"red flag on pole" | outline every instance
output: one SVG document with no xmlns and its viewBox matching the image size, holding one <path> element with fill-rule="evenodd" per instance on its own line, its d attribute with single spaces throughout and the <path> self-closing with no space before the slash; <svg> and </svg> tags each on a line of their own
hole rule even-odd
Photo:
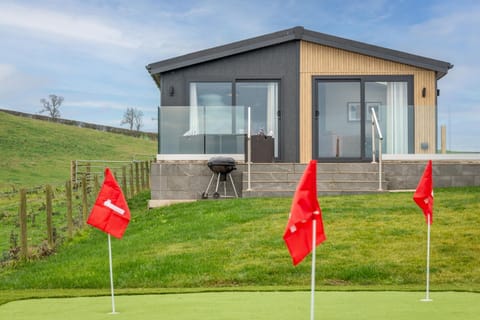
<svg viewBox="0 0 480 320">
<path fill-rule="evenodd" d="M 117 238 L 122 238 L 123 235 L 130 221 L 130 211 L 122 191 L 108 167 L 105 172 L 105 178 L 101 189 L 87 221 L 87 223 Z"/>
<path fill-rule="evenodd" d="M 414 200 L 421 209 L 422 209 L 428 224 L 432 224 L 433 220 L 433 190 L 432 167 L 432 162 L 430 159 L 419 182 L 413 197 Z"/>
<path fill-rule="evenodd" d="M 316 231 L 316 246 L 326 240 L 323 225 L 320 207 L 318 201 L 316 183 L 316 167 L 317 161 L 311 160 L 304 173 L 297 187 L 293 200 L 290 212 L 289 220 L 285 230 L 283 238 L 287 246 L 295 266 L 303 260 L 312 250 L 312 222 L 315 218 L 317 222 Z"/>
</svg>

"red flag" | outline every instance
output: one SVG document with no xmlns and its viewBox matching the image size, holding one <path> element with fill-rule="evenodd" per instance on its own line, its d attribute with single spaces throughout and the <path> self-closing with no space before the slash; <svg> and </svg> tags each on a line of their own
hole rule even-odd
<svg viewBox="0 0 480 320">
<path fill-rule="evenodd" d="M 427 223 L 432 224 L 433 220 L 433 190 L 432 167 L 432 162 L 430 159 L 419 182 L 413 197 L 414 200 L 417 204 L 423 211 Z"/>
<path fill-rule="evenodd" d="M 297 187 L 292 204 L 288 223 L 285 230 L 283 238 L 287 246 L 295 266 L 303 260 L 312 250 L 312 239 L 313 235 L 312 226 L 312 222 L 315 218 L 317 222 L 316 231 L 316 246 L 326 240 L 323 225 L 320 207 L 318 201 L 316 183 L 316 167 L 317 161 L 311 160 L 304 173 Z"/>
<path fill-rule="evenodd" d="M 123 235 L 130 221 L 130 211 L 122 191 L 108 167 L 105 172 L 105 178 L 101 189 L 87 221 L 87 223 L 117 238 L 122 238 Z"/>
</svg>

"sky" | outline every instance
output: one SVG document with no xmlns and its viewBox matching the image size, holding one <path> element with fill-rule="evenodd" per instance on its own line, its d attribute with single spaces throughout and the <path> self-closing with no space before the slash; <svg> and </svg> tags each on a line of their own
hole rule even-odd
<svg viewBox="0 0 480 320">
<path fill-rule="evenodd" d="M 40 100 L 54 94 L 65 97 L 60 109 L 62 118 L 120 127 L 126 108 L 136 108 L 144 113 L 142 130 L 156 132 L 157 127 L 156 114 L 160 102 L 158 89 L 145 68 L 147 64 L 184 54 L 297 26 L 302 26 L 311 30 L 423 56 L 451 63 L 455 67 L 437 84 L 441 94 L 438 98 L 438 125 L 447 125 L 447 148 L 458 151 L 480 151 L 480 1 L 472 0 L 395 0 L 270 0 L 200 0 L 176 1 L 154 0 L 47 0 L 18 1 L 0 0 L 0 108 L 38 114 L 42 107 Z"/>
</svg>

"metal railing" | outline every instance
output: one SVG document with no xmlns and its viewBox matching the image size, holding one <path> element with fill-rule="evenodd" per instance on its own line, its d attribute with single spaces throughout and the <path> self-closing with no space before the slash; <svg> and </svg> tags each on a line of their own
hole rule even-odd
<svg viewBox="0 0 480 320">
<path fill-rule="evenodd" d="M 377 133 L 378 139 L 378 149 L 379 153 L 378 154 L 378 168 L 379 186 L 378 190 L 381 191 L 383 190 L 382 185 L 382 145 L 383 137 L 380 126 L 378 122 L 377 116 L 374 108 L 372 106 L 371 111 L 372 117 L 372 163 L 376 163 L 376 159 L 375 138 L 375 133 Z"/>
</svg>

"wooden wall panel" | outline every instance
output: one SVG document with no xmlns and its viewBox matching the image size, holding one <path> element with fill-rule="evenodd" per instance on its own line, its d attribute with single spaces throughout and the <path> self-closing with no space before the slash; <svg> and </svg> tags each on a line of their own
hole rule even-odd
<svg viewBox="0 0 480 320">
<path fill-rule="evenodd" d="M 372 57 L 312 43 L 305 41 L 301 41 L 300 50 L 300 120 L 300 162 L 307 163 L 312 157 L 312 100 L 313 90 L 312 77 L 316 76 L 393 75 L 414 75 L 415 126 L 415 153 L 435 153 L 436 127 L 436 83 L 435 72 L 412 66 Z M 428 142 L 428 149 L 423 151 L 420 147 L 422 142 Z M 425 86 L 426 90 L 426 97 L 422 97 L 422 90 Z"/>
</svg>

